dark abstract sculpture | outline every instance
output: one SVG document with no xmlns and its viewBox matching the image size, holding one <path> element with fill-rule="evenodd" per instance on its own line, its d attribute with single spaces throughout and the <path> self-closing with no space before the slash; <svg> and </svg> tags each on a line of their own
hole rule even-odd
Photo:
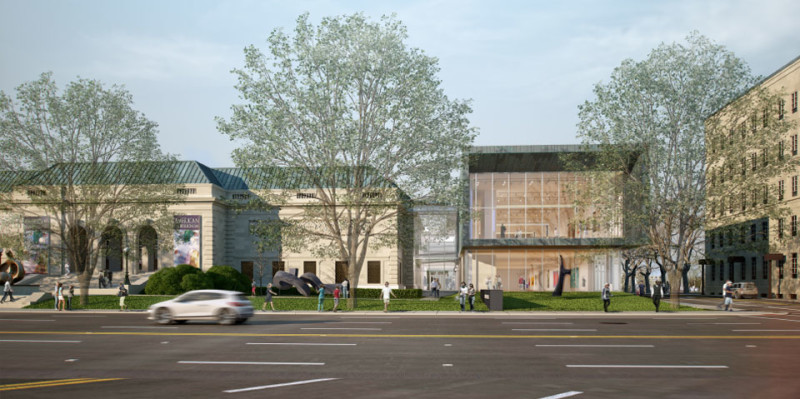
<svg viewBox="0 0 800 399">
<path fill-rule="evenodd" d="M 310 291 L 308 285 L 304 281 L 300 279 L 294 274 L 288 272 L 282 271 L 278 271 L 273 277 L 272 284 L 280 290 L 285 290 L 290 289 L 293 285 L 299 293 L 306 297 L 310 295 Z"/>
<path fill-rule="evenodd" d="M 571 274 L 571 269 L 566 269 L 564 265 L 563 256 L 559 255 L 560 264 L 559 273 L 559 277 L 558 282 L 552 296 L 562 296 L 564 280 L 565 276 Z"/>
<path fill-rule="evenodd" d="M 324 285 L 321 281 L 315 274 L 311 273 L 305 273 L 298 278 L 304 282 L 304 283 L 309 284 L 315 289 L 313 290 L 319 290 L 320 287 Z"/>
<path fill-rule="evenodd" d="M 7 281 L 11 281 L 12 285 L 16 283 L 23 279 L 25 275 L 25 271 L 21 264 L 17 263 L 13 258 L 13 253 L 10 251 L 8 251 L 2 264 L 0 264 L 0 285 L 4 284 Z"/>
</svg>

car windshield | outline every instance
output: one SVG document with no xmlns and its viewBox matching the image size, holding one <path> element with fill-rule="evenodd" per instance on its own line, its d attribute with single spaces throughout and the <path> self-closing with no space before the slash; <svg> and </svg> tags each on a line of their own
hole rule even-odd
<svg viewBox="0 0 800 399">
<path fill-rule="evenodd" d="M 233 298 L 240 302 L 248 302 L 249 300 L 242 294 L 236 294 Z"/>
</svg>

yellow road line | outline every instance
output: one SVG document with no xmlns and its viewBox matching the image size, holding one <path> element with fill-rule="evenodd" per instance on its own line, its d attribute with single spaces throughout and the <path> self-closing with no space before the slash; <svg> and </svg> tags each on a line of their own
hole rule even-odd
<svg viewBox="0 0 800 399">
<path fill-rule="evenodd" d="M 51 387 L 65 386 L 70 385 L 93 383 L 110 381 L 121 380 L 123 378 L 112 378 L 96 379 L 85 378 L 81 379 L 53 380 L 46 381 L 42 381 L 31 383 L 0 385 L 0 391 L 6 391 L 27 389 Z"/>
<path fill-rule="evenodd" d="M 276 334 L 264 333 L 200 333 L 178 332 L 111 332 L 51 331 L 47 332 L 37 331 L 0 331 L 0 334 L 76 335 L 121 336 L 196 336 L 219 337 L 325 337 L 348 338 L 428 338 L 457 339 L 525 339 L 560 338 L 573 339 L 577 338 L 596 339 L 800 339 L 800 335 L 735 335 L 731 336 L 725 335 L 505 335 L 477 334 L 473 335 L 459 334 L 366 334 L 312 334 L 280 333 Z"/>
</svg>

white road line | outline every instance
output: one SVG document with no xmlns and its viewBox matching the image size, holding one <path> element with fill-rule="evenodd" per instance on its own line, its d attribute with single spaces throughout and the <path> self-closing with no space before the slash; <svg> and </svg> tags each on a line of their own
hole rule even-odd
<svg viewBox="0 0 800 399">
<path fill-rule="evenodd" d="M 599 344 L 595 345 L 582 345 L 578 344 L 572 345 L 568 344 L 556 345 L 551 345 L 537 344 L 536 347 L 605 347 L 628 348 L 653 348 L 655 345 L 621 345 L 623 344 L 617 345 L 603 345 Z"/>
<path fill-rule="evenodd" d="M 38 322 L 53 322 L 56 320 L 52 319 L 0 319 L 0 321 L 19 321 Z"/>
<path fill-rule="evenodd" d="M 383 329 L 379 328 L 301 328 L 301 330 L 352 330 L 371 331 L 380 331 Z"/>
<path fill-rule="evenodd" d="M 779 318 L 769 317 L 749 316 L 745 316 L 748 317 L 761 319 L 776 320 L 783 321 L 796 322 L 800 322 L 800 320 L 788 319 Z"/>
<path fill-rule="evenodd" d="M 290 365 L 313 366 L 324 366 L 326 363 L 304 362 L 252 362 L 230 361 L 179 361 L 176 363 L 183 364 L 197 364 L 220 365 Z"/>
<path fill-rule="evenodd" d="M 82 341 L 60 340 L 0 340 L 0 342 L 9 342 L 30 343 L 81 343 Z"/>
<path fill-rule="evenodd" d="M 520 325 L 534 325 L 538 324 L 557 325 L 570 325 L 575 324 L 572 322 L 504 322 L 501 324 Z"/>
<path fill-rule="evenodd" d="M 52 317 L 57 318 L 105 318 L 106 316 L 85 315 L 55 315 Z"/>
<path fill-rule="evenodd" d="M 689 325 L 752 325 L 763 324 L 758 322 L 754 323 L 750 323 L 744 322 L 739 323 L 735 322 L 727 323 L 722 323 L 718 322 L 716 323 L 686 323 Z"/>
<path fill-rule="evenodd" d="M 160 326 L 103 326 L 100 328 L 111 329 L 130 329 L 128 328 L 135 329 L 178 329 L 178 327 Z"/>
<path fill-rule="evenodd" d="M 266 389 L 297 385 L 329 381 L 336 380 L 339 378 L 325 378 L 323 379 L 319 379 L 300 381 L 278 384 L 269 385 L 252 387 L 247 388 L 228 390 L 222 392 L 226 393 L 234 393 L 250 391 Z"/>
<path fill-rule="evenodd" d="M 341 317 L 341 319 L 378 319 L 382 320 L 387 319 L 398 319 L 401 317 L 393 316 L 385 316 L 381 317 L 379 316 L 377 317 L 373 316 L 371 317 Z"/>
<path fill-rule="evenodd" d="M 453 367 L 453 364 L 442 364 L 443 367 Z"/>
<path fill-rule="evenodd" d="M 597 329 L 512 329 L 512 331 L 581 331 L 588 332 L 597 331 Z"/>
<path fill-rule="evenodd" d="M 718 318 L 714 317 L 709 318 L 693 317 L 667 317 L 669 316 L 661 318 L 657 317 L 652 318 L 650 319 L 657 320 L 714 320 Z"/>
<path fill-rule="evenodd" d="M 383 321 L 377 322 L 366 322 L 346 321 L 336 321 L 333 323 L 342 324 L 391 324 L 394 322 L 387 322 Z"/>
<path fill-rule="evenodd" d="M 734 332 L 800 332 L 800 329 L 734 329 L 736 330 L 731 330 Z"/>
<path fill-rule="evenodd" d="M 314 346 L 355 346 L 358 344 L 352 343 L 246 343 L 246 345 L 285 345 Z"/>
<path fill-rule="evenodd" d="M 636 368 L 657 369 L 661 368 L 666 369 L 727 369 L 729 366 L 719 365 L 565 365 L 569 368 Z"/>
<path fill-rule="evenodd" d="M 539 398 L 542 399 L 558 399 L 565 398 L 581 394 L 584 392 L 576 391 L 568 391 L 570 392 L 565 392 L 563 393 L 545 397 Z"/>
<path fill-rule="evenodd" d="M 507 318 L 495 318 L 495 320 L 513 320 L 517 321 L 522 320 L 555 320 L 559 319 L 554 317 L 550 317 L 524 318 L 509 318 L 505 317 Z"/>
</svg>

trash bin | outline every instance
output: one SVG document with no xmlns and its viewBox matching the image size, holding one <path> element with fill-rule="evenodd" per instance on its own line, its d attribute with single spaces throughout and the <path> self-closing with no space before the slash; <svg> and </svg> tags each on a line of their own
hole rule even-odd
<svg viewBox="0 0 800 399">
<path fill-rule="evenodd" d="M 486 289 L 481 291 L 481 297 L 482 301 L 486 304 L 490 311 L 503 311 L 503 290 L 499 290 L 495 289 L 491 290 Z"/>
</svg>

